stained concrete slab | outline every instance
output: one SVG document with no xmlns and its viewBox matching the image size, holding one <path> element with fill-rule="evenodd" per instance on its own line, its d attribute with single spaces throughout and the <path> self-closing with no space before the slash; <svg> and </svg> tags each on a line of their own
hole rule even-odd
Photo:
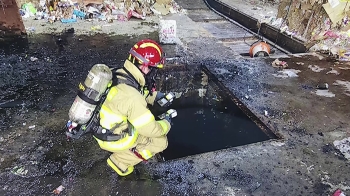
<svg viewBox="0 0 350 196">
<path fill-rule="evenodd" d="M 223 84 L 227 87 L 270 127 L 284 136 L 285 140 L 276 142 L 266 142 L 240 147 L 218 152 L 203 154 L 172 162 L 153 169 L 156 173 L 168 171 L 168 175 L 161 180 L 165 184 L 167 194 L 178 194 L 182 193 L 204 195 L 304 195 L 331 195 L 338 187 L 347 193 L 350 189 L 348 182 L 349 162 L 332 144 L 334 140 L 344 139 L 348 134 L 348 101 L 345 94 L 347 89 L 334 85 L 329 89 L 335 93 L 335 97 L 342 96 L 335 103 L 333 98 L 323 97 L 313 93 L 317 84 L 325 82 L 331 84 L 338 79 L 346 78 L 346 72 L 342 72 L 344 76 L 326 73 L 336 67 L 343 71 L 350 65 L 346 62 L 336 62 L 317 54 L 302 55 L 294 55 L 280 58 L 288 62 L 290 69 L 301 70 L 296 78 L 277 78 L 272 75 L 282 70 L 272 68 L 271 63 L 274 59 L 243 59 L 234 51 L 229 51 L 222 45 L 218 44 L 217 39 L 210 37 L 203 37 L 196 39 L 184 37 L 182 39 L 184 45 L 191 49 L 186 59 L 198 59 L 216 75 Z M 312 72 L 307 66 L 311 64 L 326 68 L 323 73 Z M 172 182 L 172 179 L 177 176 L 181 176 L 182 182 Z M 192 23 L 191 26 L 203 27 L 198 23 Z M 179 164 L 183 167 L 180 171 L 175 165 Z M 338 172 L 340 167 L 343 172 Z M 248 95 L 249 99 L 244 98 Z"/>
</svg>

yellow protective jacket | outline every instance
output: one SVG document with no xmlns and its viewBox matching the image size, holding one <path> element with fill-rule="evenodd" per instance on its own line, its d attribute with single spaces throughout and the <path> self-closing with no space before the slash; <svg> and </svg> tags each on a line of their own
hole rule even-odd
<svg viewBox="0 0 350 196">
<path fill-rule="evenodd" d="M 157 137 L 165 135 L 168 133 L 171 127 L 170 123 L 166 120 L 160 120 L 156 121 L 154 116 L 147 107 L 147 103 L 152 105 L 155 100 L 156 93 L 150 96 L 143 95 L 141 90 L 145 84 L 145 78 L 139 69 L 127 59 L 123 67 L 134 77 L 140 88 L 139 90 L 132 82 L 131 77 L 127 78 L 123 76 L 117 75 L 118 79 L 118 84 L 110 88 L 105 101 L 102 105 L 100 112 L 100 126 L 111 131 L 114 133 L 123 137 L 117 141 L 103 141 L 95 137 L 102 149 L 112 152 L 120 151 L 132 148 L 136 146 L 138 134 L 148 137 Z M 122 69 L 117 69 L 116 73 L 128 74 Z M 129 128 L 131 134 L 125 134 Z"/>
</svg>

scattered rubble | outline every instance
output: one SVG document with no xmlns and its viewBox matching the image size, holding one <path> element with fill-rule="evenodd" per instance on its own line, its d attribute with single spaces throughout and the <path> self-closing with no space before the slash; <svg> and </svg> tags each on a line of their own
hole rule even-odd
<svg viewBox="0 0 350 196">
<path fill-rule="evenodd" d="M 346 159 L 350 160 L 350 137 L 348 138 L 346 138 L 342 140 L 337 140 L 333 142 L 334 146 L 343 154 Z"/>
<path fill-rule="evenodd" d="M 93 0 L 86 2 L 78 0 L 55 0 L 47 1 L 41 0 L 39 4 L 35 4 L 31 2 L 23 4 L 20 10 L 20 13 L 23 19 L 34 17 L 35 20 L 43 20 L 52 23 L 59 21 L 63 23 L 73 23 L 79 21 L 77 19 L 89 21 L 95 20 L 100 21 L 105 21 L 109 23 L 113 22 L 114 20 L 119 21 L 128 21 L 132 17 L 144 20 L 148 16 L 153 14 L 160 15 L 166 15 L 172 13 L 186 12 L 181 8 L 180 8 L 176 2 L 172 0 L 141 0 L 137 1 L 133 0 Z"/>
<path fill-rule="evenodd" d="M 38 60 L 38 58 L 34 57 L 30 57 L 30 60 L 33 62 Z"/>
<path fill-rule="evenodd" d="M 267 118 L 269 115 L 267 110 L 264 110 L 264 114 Z"/>
<path fill-rule="evenodd" d="M 259 23 L 265 23 L 280 29 L 280 31 L 305 42 L 307 48 L 311 51 L 316 51 L 326 53 L 336 57 L 340 61 L 350 61 L 350 4 L 346 1 L 341 1 L 337 0 L 331 1 L 299 0 L 289 1 L 291 0 L 280 0 L 278 7 L 278 14 L 272 12 L 274 11 L 267 12 L 258 16 Z M 261 8 L 252 5 L 252 10 L 260 10 Z"/>
<path fill-rule="evenodd" d="M 325 74 L 332 74 L 339 75 L 340 73 L 336 70 L 332 68 L 333 69 L 329 71 Z"/>
<path fill-rule="evenodd" d="M 319 84 L 315 87 L 318 89 L 323 90 L 327 90 L 329 87 L 328 83 L 323 83 Z"/>
<path fill-rule="evenodd" d="M 53 192 L 53 193 L 57 195 L 61 193 L 65 188 L 64 186 L 60 185 L 60 186 L 56 188 Z"/>
<path fill-rule="evenodd" d="M 280 78 L 287 78 L 298 77 L 298 75 L 297 74 L 302 71 L 299 70 L 291 69 L 285 69 L 281 71 L 277 71 L 279 72 L 276 74 L 271 74 L 274 76 Z"/>
<path fill-rule="evenodd" d="M 21 166 L 16 166 L 11 170 L 11 174 L 12 173 L 19 176 L 23 177 L 27 175 L 28 171 L 28 170 Z"/>
<path fill-rule="evenodd" d="M 324 70 L 324 68 L 322 68 L 316 65 L 309 65 L 308 68 L 315 72 L 320 72 Z"/>
<path fill-rule="evenodd" d="M 332 196 L 346 196 L 345 193 L 338 189 L 339 190 L 336 190 Z"/>
<path fill-rule="evenodd" d="M 288 67 L 288 66 L 287 62 L 283 61 L 278 60 L 280 59 L 276 59 L 272 62 L 272 66 L 276 68 L 283 68 L 283 69 L 287 67 Z"/>
</svg>

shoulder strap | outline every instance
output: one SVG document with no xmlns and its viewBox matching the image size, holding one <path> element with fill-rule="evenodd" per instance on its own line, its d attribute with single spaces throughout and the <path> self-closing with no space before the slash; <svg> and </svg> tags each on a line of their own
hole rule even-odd
<svg viewBox="0 0 350 196">
<path fill-rule="evenodd" d="M 123 83 L 133 87 L 137 90 L 140 91 L 141 86 L 140 85 L 134 77 L 127 69 L 123 67 L 122 69 L 126 72 L 126 73 L 127 74 L 114 71 L 113 73 L 113 77 L 112 86 Z M 118 76 L 122 76 L 123 78 L 124 79 L 118 78 L 116 77 Z"/>
</svg>

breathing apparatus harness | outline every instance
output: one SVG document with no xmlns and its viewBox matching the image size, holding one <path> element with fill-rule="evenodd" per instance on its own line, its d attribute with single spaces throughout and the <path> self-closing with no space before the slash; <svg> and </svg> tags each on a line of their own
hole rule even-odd
<svg viewBox="0 0 350 196">
<path fill-rule="evenodd" d="M 150 86 L 155 87 L 155 77 L 157 73 L 155 68 L 151 68 L 150 75 L 144 74 L 144 76 L 148 78 L 149 83 L 141 90 L 141 85 L 137 82 L 136 78 L 124 67 L 120 69 L 122 69 L 127 73 L 116 72 L 116 68 L 111 69 L 113 74 L 112 81 L 112 85 L 106 89 L 106 92 L 102 95 L 100 100 L 98 102 L 94 102 L 97 106 L 93 112 L 91 119 L 87 123 L 82 125 L 78 125 L 70 121 L 69 120 L 66 126 L 68 130 L 66 133 L 67 137 L 75 139 L 79 139 L 83 135 L 87 133 L 93 133 L 94 136 L 101 140 L 106 141 L 116 141 L 124 137 L 125 133 L 131 135 L 131 129 L 124 131 L 124 133 L 119 135 L 115 134 L 111 131 L 100 126 L 99 122 L 100 118 L 99 116 L 99 112 L 104 102 L 111 87 L 124 83 L 134 88 L 142 93 L 146 89 Z M 84 93 L 82 90 L 78 91 L 78 96 Z M 128 127 L 133 127 L 130 123 Z M 118 78 L 117 76 L 121 76 L 123 78 Z M 149 94 L 153 93 L 151 90 Z M 89 90 L 88 88 L 85 89 Z"/>
</svg>

